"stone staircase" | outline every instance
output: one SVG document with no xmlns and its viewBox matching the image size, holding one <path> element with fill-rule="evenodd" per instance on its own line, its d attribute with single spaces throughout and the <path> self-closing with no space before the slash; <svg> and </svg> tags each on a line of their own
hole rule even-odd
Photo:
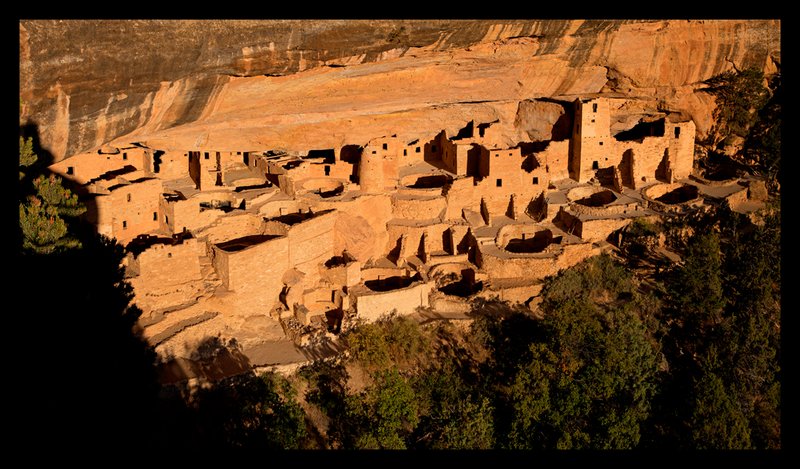
<svg viewBox="0 0 800 469">
<path fill-rule="evenodd" d="M 217 316 L 220 312 L 212 311 L 198 311 L 192 308 L 182 310 L 166 315 L 164 319 L 153 325 L 146 327 L 144 331 L 144 336 L 151 345 L 155 347 L 186 329 L 205 322 Z"/>
<path fill-rule="evenodd" d="M 200 257 L 200 267 L 202 284 L 199 294 L 192 301 L 161 310 L 155 311 L 147 318 L 140 319 L 140 324 L 144 329 L 144 335 L 154 347 L 186 329 L 198 325 L 215 317 L 220 313 L 213 311 L 199 310 L 196 306 L 204 300 L 213 296 L 219 292 L 224 293 L 223 283 L 215 271 L 210 257 L 206 255 Z"/>
</svg>

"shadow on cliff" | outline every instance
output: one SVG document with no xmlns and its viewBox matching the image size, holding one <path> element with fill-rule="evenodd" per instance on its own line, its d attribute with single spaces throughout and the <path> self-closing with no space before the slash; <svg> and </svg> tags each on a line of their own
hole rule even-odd
<svg viewBox="0 0 800 469">
<path fill-rule="evenodd" d="M 81 247 L 50 254 L 23 253 L 20 229 L 12 230 L 15 241 L 11 288 L 6 304 L 7 334 L 14 334 L 21 348 L 9 349 L 6 383 L 11 383 L 13 432 L 22 444 L 80 453 L 145 451 L 172 448 L 186 434 L 193 434 L 184 403 L 163 398 L 154 349 L 143 338 L 136 323 L 142 311 L 132 303 L 133 293 L 121 262 L 125 254 L 122 245 L 97 233 L 94 226 L 80 219 L 67 219 L 70 234 L 80 241 Z M 32 139 L 37 161 L 27 168 L 17 190 L 20 202 L 34 192 L 31 181 L 39 175 L 49 176 L 54 156 L 41 147 L 37 125 L 30 124 L 20 127 L 20 136 Z M 70 181 L 62 179 L 62 185 L 77 194 L 81 191 Z M 81 202 L 91 211 L 92 199 L 81 197 Z"/>
<path fill-rule="evenodd" d="M 156 414 L 158 390 L 154 352 L 134 329 L 140 310 L 129 303 L 132 297 L 131 287 L 124 281 L 124 271 L 120 264 L 123 254 L 121 246 L 82 226 L 77 231 L 83 247 L 58 254 L 22 256 L 17 274 L 19 284 L 14 293 L 20 306 L 17 312 L 21 322 L 16 333 L 24 337 L 26 354 L 18 360 L 25 403 L 20 409 L 22 439 L 51 447 L 79 450 L 90 446 L 121 450 L 159 446 L 152 429 L 159 419 Z"/>
<path fill-rule="evenodd" d="M 22 348 L 8 348 L 6 384 L 11 388 L 12 430 L 20 445 L 47 448 L 60 454 L 107 455 L 175 454 L 185 457 L 215 449 L 242 447 L 266 449 L 297 448 L 306 444 L 304 414 L 290 396 L 285 380 L 273 373 L 257 376 L 236 343 L 209 337 L 192 350 L 188 360 L 160 357 L 142 335 L 138 320 L 142 312 L 133 302 L 133 289 L 125 279 L 124 246 L 100 234 L 93 225 L 79 218 L 68 220 L 69 233 L 80 241 L 80 247 L 50 254 L 24 253 L 18 229 L 11 294 L 7 301 L 8 334 L 16 335 Z M 25 170 L 26 176 L 20 183 L 20 201 L 33 192 L 31 180 L 39 175 L 50 176 L 49 166 L 55 161 L 52 155 L 41 147 L 36 126 L 32 124 L 19 129 L 21 137 L 31 137 L 38 160 Z M 62 186 L 80 194 L 80 187 L 62 178 Z M 92 198 L 79 197 L 91 211 Z M 199 381 L 203 386 L 189 386 Z"/>
</svg>

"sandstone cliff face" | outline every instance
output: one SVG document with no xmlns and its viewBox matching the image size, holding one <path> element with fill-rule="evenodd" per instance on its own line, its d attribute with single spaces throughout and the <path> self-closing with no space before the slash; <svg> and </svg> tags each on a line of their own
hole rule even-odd
<svg viewBox="0 0 800 469">
<path fill-rule="evenodd" d="M 445 128 L 452 134 L 470 120 L 486 122 L 498 120 L 500 144 L 509 144 L 547 137 L 549 121 L 558 120 L 558 105 L 533 104 L 538 97 L 556 97 L 565 101 L 576 96 L 601 92 L 641 98 L 649 110 L 680 112 L 694 119 L 701 135 L 709 129 L 713 99 L 697 91 L 702 81 L 731 68 L 760 67 L 770 74 L 780 62 L 780 21 L 763 20 L 699 21 L 582 21 L 578 20 L 520 21 L 307 21 L 21 21 L 20 26 L 20 94 L 25 104 L 22 116 L 39 126 L 42 143 L 58 160 L 115 140 L 138 141 L 165 148 L 212 148 L 227 150 L 275 148 L 301 150 L 357 143 L 391 132 L 408 139 L 429 137 L 433 130 Z M 536 110 L 544 111 L 540 121 L 532 114 Z"/>
</svg>

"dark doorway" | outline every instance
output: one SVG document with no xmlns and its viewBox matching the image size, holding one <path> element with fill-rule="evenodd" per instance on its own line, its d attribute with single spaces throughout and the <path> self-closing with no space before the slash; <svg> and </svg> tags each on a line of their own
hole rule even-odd
<svg viewBox="0 0 800 469">
<path fill-rule="evenodd" d="M 594 170 L 598 170 L 599 168 L 599 162 L 597 161 L 593 161 L 592 165 L 592 169 Z"/>
<path fill-rule="evenodd" d="M 618 167 L 621 177 L 623 185 L 633 188 L 634 181 L 633 174 L 633 162 L 634 154 L 632 149 L 627 149 L 623 154 L 622 160 Z"/>
<path fill-rule="evenodd" d="M 669 163 L 669 150 L 665 148 L 663 157 L 659 165 L 656 170 L 655 175 L 656 179 L 666 182 L 670 182 L 669 179 L 670 172 Z"/>
<path fill-rule="evenodd" d="M 453 250 L 452 241 L 452 233 L 450 229 L 448 229 L 442 232 L 442 243 L 443 249 L 446 253 L 451 254 L 455 254 Z"/>
<path fill-rule="evenodd" d="M 153 155 L 153 172 L 155 173 L 159 173 L 160 169 L 161 161 L 161 157 L 164 153 L 164 151 L 156 150 Z"/>
<path fill-rule="evenodd" d="M 327 166 L 324 166 L 324 170 L 325 176 L 329 176 L 330 174 L 331 167 L 329 165 L 325 165 Z"/>
<path fill-rule="evenodd" d="M 217 172 L 215 186 L 223 186 L 222 174 L 221 169 L 221 157 L 220 152 L 216 152 L 216 170 Z"/>
</svg>

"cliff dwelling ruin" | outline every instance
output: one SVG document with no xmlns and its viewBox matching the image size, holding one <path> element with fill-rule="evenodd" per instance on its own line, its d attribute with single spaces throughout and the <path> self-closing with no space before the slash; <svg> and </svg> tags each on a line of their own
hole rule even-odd
<svg viewBox="0 0 800 469">
<path fill-rule="evenodd" d="M 347 320 L 373 321 L 390 313 L 409 315 L 423 307 L 441 311 L 466 311 L 471 297 L 495 298 L 534 305 L 544 278 L 610 248 L 624 227 L 637 218 L 657 219 L 661 213 L 689 210 L 726 200 L 735 208 L 751 211 L 764 197 L 763 182 L 736 179 L 712 181 L 693 175 L 695 122 L 666 117 L 613 136 L 611 103 L 625 99 L 583 95 L 561 99 L 572 118 L 572 131 L 561 139 L 503 145 L 494 133 L 495 123 L 469 123 L 455 136 L 433 128 L 428 139 L 409 139 L 390 134 L 333 148 L 309 148 L 303 152 L 266 148 L 243 148 L 237 152 L 198 147 L 177 151 L 137 143 L 75 155 L 53 165 L 51 170 L 81 186 L 82 196 L 93 201 L 86 215 L 100 232 L 127 246 L 126 272 L 134 289 L 136 303 L 145 312 L 139 320 L 146 338 L 160 351 L 180 356 L 182 350 L 207 335 L 235 337 L 256 366 L 279 362 L 267 352 L 270 344 L 303 343 L 298 331 L 315 326 L 335 334 Z"/>
</svg>

